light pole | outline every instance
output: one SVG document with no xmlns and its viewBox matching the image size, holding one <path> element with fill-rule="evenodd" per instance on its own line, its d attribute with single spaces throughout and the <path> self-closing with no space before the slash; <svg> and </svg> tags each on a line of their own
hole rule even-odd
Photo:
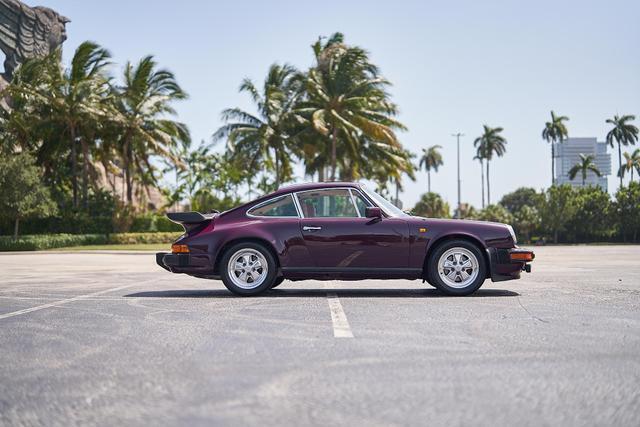
<svg viewBox="0 0 640 427">
<path fill-rule="evenodd" d="M 459 132 L 451 135 L 457 138 L 457 196 L 458 206 L 456 218 L 460 219 L 461 209 L 461 189 L 460 166 L 460 137 L 465 135 Z"/>
</svg>

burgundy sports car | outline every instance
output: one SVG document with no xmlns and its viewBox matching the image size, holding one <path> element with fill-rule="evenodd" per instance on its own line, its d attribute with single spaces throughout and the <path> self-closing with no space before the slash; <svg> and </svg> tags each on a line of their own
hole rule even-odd
<svg viewBox="0 0 640 427">
<path fill-rule="evenodd" d="M 203 214 L 197 212 L 169 213 L 168 218 L 184 227 L 185 233 L 173 244 L 171 253 L 156 253 L 156 262 L 170 272 L 187 274 L 199 278 L 220 279 L 231 292 L 244 296 L 256 295 L 279 285 L 285 280 L 325 279 L 338 280 L 386 279 L 422 279 L 448 295 L 468 295 L 478 290 L 488 277 L 494 282 L 520 278 L 521 271 L 529 272 L 534 252 L 517 247 L 515 234 L 511 226 L 497 223 L 424 218 L 408 215 L 376 193 L 357 183 L 303 183 L 289 186 L 223 213 Z"/>
</svg>

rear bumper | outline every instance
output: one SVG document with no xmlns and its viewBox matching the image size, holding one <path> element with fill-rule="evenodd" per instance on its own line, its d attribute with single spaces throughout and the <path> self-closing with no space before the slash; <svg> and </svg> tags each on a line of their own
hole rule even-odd
<svg viewBox="0 0 640 427">
<path fill-rule="evenodd" d="M 502 249 L 504 248 L 487 248 L 490 262 L 490 270 L 491 280 L 495 282 L 518 279 L 521 277 L 521 272 L 524 271 L 528 273 L 531 272 L 531 266 L 529 263 L 536 257 L 532 251 L 520 248 Z"/>
<path fill-rule="evenodd" d="M 156 263 L 165 270 L 175 273 L 184 273 L 194 275 L 204 275 L 212 272 L 212 264 L 208 254 L 179 254 L 160 252 L 156 254 Z"/>
</svg>

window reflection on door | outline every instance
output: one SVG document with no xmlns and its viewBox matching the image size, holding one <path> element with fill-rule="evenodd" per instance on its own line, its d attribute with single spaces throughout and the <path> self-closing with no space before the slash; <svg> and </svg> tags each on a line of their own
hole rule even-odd
<svg viewBox="0 0 640 427">
<path fill-rule="evenodd" d="M 305 218 L 322 218 L 359 217 L 358 211 L 354 205 L 354 202 L 348 189 L 328 189 L 324 190 L 318 190 L 296 193 Z"/>
</svg>

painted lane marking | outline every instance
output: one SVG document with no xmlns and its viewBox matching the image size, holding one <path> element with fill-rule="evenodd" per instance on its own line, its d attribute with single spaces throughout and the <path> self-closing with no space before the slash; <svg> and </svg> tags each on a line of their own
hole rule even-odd
<svg viewBox="0 0 640 427">
<path fill-rule="evenodd" d="M 348 320 L 336 293 L 327 293 L 327 298 L 330 310 L 332 320 L 334 335 L 335 338 L 352 338 L 354 337 L 349 324 Z"/>
<path fill-rule="evenodd" d="M 0 320 L 45 309 L 62 305 L 75 301 L 86 299 L 91 297 L 121 290 L 135 286 L 141 285 L 137 282 L 136 284 L 132 284 L 109 289 L 95 292 L 70 298 L 64 299 L 41 305 L 8 313 L 2 314 L 0 316 Z"/>
</svg>

